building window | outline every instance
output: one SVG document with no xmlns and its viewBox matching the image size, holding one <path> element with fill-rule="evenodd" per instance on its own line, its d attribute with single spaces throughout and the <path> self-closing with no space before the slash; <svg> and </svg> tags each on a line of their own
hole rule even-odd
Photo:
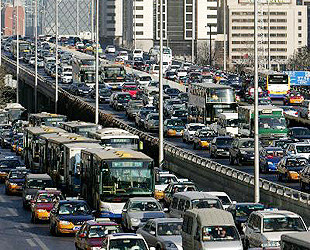
<svg viewBox="0 0 310 250">
<path fill-rule="evenodd" d="M 136 26 L 141 27 L 143 27 L 143 23 L 136 23 Z"/>
<path fill-rule="evenodd" d="M 298 41 L 298 45 L 301 45 L 302 43 L 302 41 Z"/>
<path fill-rule="evenodd" d="M 115 28 L 107 28 L 107 31 L 115 31 Z"/>
<path fill-rule="evenodd" d="M 143 6 L 136 6 L 136 10 L 143 10 Z"/>
<path fill-rule="evenodd" d="M 302 21 L 302 19 L 298 19 L 298 22 L 301 23 Z"/>
<path fill-rule="evenodd" d="M 143 15 L 136 15 L 136 18 L 143 18 Z"/>
<path fill-rule="evenodd" d="M 207 18 L 217 18 L 217 15 L 207 15 Z"/>
<path fill-rule="evenodd" d="M 298 30 L 302 30 L 302 26 L 298 26 Z"/>
<path fill-rule="evenodd" d="M 300 33 L 299 32 L 298 37 L 302 37 L 302 34 Z"/>
<path fill-rule="evenodd" d="M 302 12 L 300 11 L 298 11 L 298 15 L 301 16 L 302 14 Z"/>
<path fill-rule="evenodd" d="M 144 34 L 143 31 L 138 31 L 137 30 L 136 35 L 143 35 Z"/>
</svg>

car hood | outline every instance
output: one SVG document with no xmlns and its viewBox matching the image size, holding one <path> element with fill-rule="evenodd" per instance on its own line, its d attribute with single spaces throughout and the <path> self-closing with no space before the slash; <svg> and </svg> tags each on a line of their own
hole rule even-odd
<svg viewBox="0 0 310 250">
<path fill-rule="evenodd" d="M 106 238 L 103 237 L 100 237 L 96 238 L 87 238 L 87 242 L 89 246 L 94 247 L 101 247 L 102 245 L 103 240 Z"/>
<path fill-rule="evenodd" d="M 14 183 L 18 183 L 19 184 L 24 182 L 26 180 L 24 179 L 19 179 L 12 178 L 8 179 L 8 181 Z"/>
<path fill-rule="evenodd" d="M 241 151 L 241 150 L 246 152 L 250 154 L 253 153 L 254 153 L 254 148 L 242 148 L 238 149 Z"/>
<path fill-rule="evenodd" d="M 92 220 L 94 217 L 91 215 L 60 215 L 59 218 L 61 220 L 72 222 L 74 224 L 76 224 L 78 222 L 83 222 L 88 220 Z"/>
<path fill-rule="evenodd" d="M 262 235 L 266 240 L 267 241 L 279 241 L 281 240 L 281 236 L 284 234 L 292 233 L 296 233 L 298 231 L 282 231 L 280 232 L 268 232 L 262 233 Z"/>
<path fill-rule="evenodd" d="M 224 250 L 242 250 L 243 248 L 241 241 L 218 241 L 216 242 L 203 242 L 202 245 L 202 249 L 211 250 L 215 250 L 219 249 Z"/>
<path fill-rule="evenodd" d="M 49 211 L 53 208 L 54 204 L 55 203 L 50 202 L 52 203 L 36 203 L 36 209 L 44 209 L 48 211 Z"/>
<path fill-rule="evenodd" d="M 217 145 L 217 149 L 227 149 L 231 148 L 231 145 Z"/>
<path fill-rule="evenodd" d="M 128 214 L 130 218 L 145 219 L 159 218 L 163 218 L 165 217 L 165 213 L 161 211 L 155 211 L 149 212 L 141 211 L 143 212 L 138 212 L 134 211 L 136 212 L 128 212 Z"/>
<path fill-rule="evenodd" d="M 25 195 L 35 195 L 39 189 L 29 188 L 25 189 L 24 190 Z"/>
</svg>

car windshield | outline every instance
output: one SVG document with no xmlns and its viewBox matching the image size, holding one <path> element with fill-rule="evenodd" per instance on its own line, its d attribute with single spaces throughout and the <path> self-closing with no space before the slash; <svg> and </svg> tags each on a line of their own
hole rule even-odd
<svg viewBox="0 0 310 250">
<path fill-rule="evenodd" d="M 301 146 L 296 146 L 296 149 L 298 153 L 310 153 L 310 145 L 301 145 L 303 146 L 299 145 Z"/>
<path fill-rule="evenodd" d="M 220 201 L 216 199 L 194 199 L 193 201 L 192 199 L 192 204 L 193 208 L 201 209 L 204 208 L 217 208 L 222 209 L 222 207 Z"/>
<path fill-rule="evenodd" d="M 295 218 L 291 217 L 281 216 L 282 217 L 270 218 L 264 218 L 263 223 L 263 231 L 265 232 L 294 231 L 306 231 L 306 229 L 301 219 L 299 218 Z"/>
<path fill-rule="evenodd" d="M 61 204 L 59 210 L 59 215 L 72 215 L 85 214 L 89 214 L 91 213 L 90 209 L 87 204 L 83 202 L 84 203 L 69 203 Z"/>
<path fill-rule="evenodd" d="M 144 240 L 140 239 L 137 239 L 123 238 L 121 239 L 116 239 L 110 240 L 110 249 L 113 250 L 148 250 L 148 248 L 145 243 Z"/>
<path fill-rule="evenodd" d="M 201 129 L 205 127 L 206 126 L 199 125 L 195 125 L 193 126 L 189 126 L 188 129 L 190 131 L 196 131 Z"/>
<path fill-rule="evenodd" d="M 233 226 L 213 226 L 209 227 L 203 227 L 202 230 L 202 240 L 205 241 L 238 241 L 239 239 L 239 235 L 235 227 Z"/>
<path fill-rule="evenodd" d="M 289 170 L 293 170 L 298 171 L 302 169 L 302 167 L 303 167 L 308 164 L 308 160 L 304 158 L 297 158 L 295 159 L 288 159 L 286 163 L 286 168 Z"/>
<path fill-rule="evenodd" d="M 241 205 L 236 207 L 236 217 L 248 217 L 253 211 L 264 210 L 264 205 L 260 204 L 256 204 L 254 205 Z"/>
<path fill-rule="evenodd" d="M 165 223 L 158 223 L 157 227 L 158 233 L 156 233 L 160 236 L 168 236 L 177 235 L 181 235 L 182 227 L 182 222 L 167 222 Z"/>
<path fill-rule="evenodd" d="M 217 139 L 216 141 L 218 146 L 230 146 L 232 144 L 233 138 L 217 138 Z"/>
<path fill-rule="evenodd" d="M 157 182 L 156 180 L 156 184 L 159 185 L 161 185 L 168 184 L 172 182 L 177 182 L 177 178 L 174 176 L 160 176 L 158 180 Z"/>
<path fill-rule="evenodd" d="M 259 128 L 264 129 L 285 129 L 286 127 L 286 123 L 285 118 L 270 117 L 266 118 L 261 118 L 260 116 L 259 121 Z"/>
<path fill-rule="evenodd" d="M 26 173 L 20 172 L 11 172 L 9 176 L 10 179 L 21 179 L 25 178 Z"/>
<path fill-rule="evenodd" d="M 191 191 L 198 191 L 197 187 L 193 185 L 176 185 L 173 187 L 173 191 L 174 193 L 178 192 Z"/>
<path fill-rule="evenodd" d="M 187 116 L 187 111 L 181 110 L 175 110 L 173 114 L 173 115 L 178 117 L 183 116 Z"/>
<path fill-rule="evenodd" d="M 294 136 L 297 136 L 310 135 L 310 130 L 306 128 L 303 128 L 299 129 L 295 129 L 292 131 Z"/>
<path fill-rule="evenodd" d="M 27 181 L 27 185 L 25 185 L 29 188 L 39 189 L 43 189 L 48 187 L 52 187 L 53 186 L 52 184 L 52 180 L 33 179 L 31 179 Z"/>
<path fill-rule="evenodd" d="M 15 168 L 22 165 L 21 164 L 18 160 L 1 160 L 0 163 L 0 168 Z"/>
<path fill-rule="evenodd" d="M 230 205 L 231 203 L 230 199 L 226 196 L 224 195 L 225 196 L 221 196 L 217 195 L 217 196 L 221 201 L 223 205 Z"/>
<path fill-rule="evenodd" d="M 254 141 L 253 140 L 249 140 L 247 141 L 243 141 L 240 146 L 240 148 L 254 148 Z"/>
<path fill-rule="evenodd" d="M 90 227 L 88 237 L 91 238 L 102 238 L 109 234 L 117 233 L 120 232 L 120 228 L 116 225 L 95 225 Z"/>
<path fill-rule="evenodd" d="M 183 122 L 180 120 L 169 120 L 167 123 L 168 126 L 183 126 Z"/>
<path fill-rule="evenodd" d="M 161 211 L 161 209 L 158 203 L 151 201 L 136 201 L 132 202 L 129 208 L 129 211 Z"/>
</svg>

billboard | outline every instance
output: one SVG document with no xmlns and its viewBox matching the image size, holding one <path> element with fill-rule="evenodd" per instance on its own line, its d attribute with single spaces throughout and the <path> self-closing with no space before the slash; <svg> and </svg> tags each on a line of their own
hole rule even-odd
<svg viewBox="0 0 310 250">
<path fill-rule="evenodd" d="M 291 86 L 310 86 L 310 71 L 285 71 L 282 73 L 289 75 L 290 79 L 290 82 Z"/>
</svg>

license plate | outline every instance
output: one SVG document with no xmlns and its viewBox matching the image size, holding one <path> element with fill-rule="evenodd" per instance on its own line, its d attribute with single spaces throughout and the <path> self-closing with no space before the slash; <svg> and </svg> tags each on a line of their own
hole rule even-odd
<svg viewBox="0 0 310 250">
<path fill-rule="evenodd" d="M 76 226 L 72 229 L 75 231 L 76 231 L 80 230 L 80 226 Z"/>
</svg>

